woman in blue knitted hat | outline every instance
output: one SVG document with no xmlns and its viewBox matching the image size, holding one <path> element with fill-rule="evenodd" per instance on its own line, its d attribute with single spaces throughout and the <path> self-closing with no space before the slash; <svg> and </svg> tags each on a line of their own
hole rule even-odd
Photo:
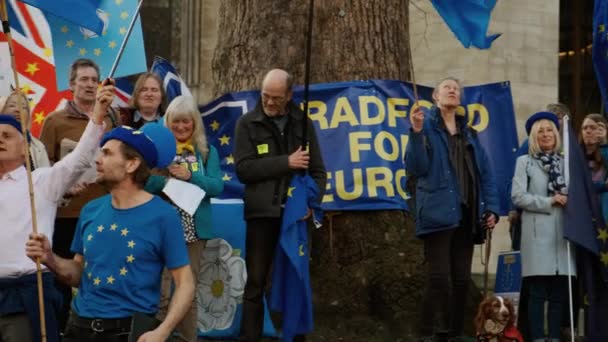
<svg viewBox="0 0 608 342">
<path fill-rule="evenodd" d="M 564 161 L 560 151 L 561 147 L 558 118 L 555 114 L 548 112 L 540 112 L 531 116 L 526 123 L 526 129 L 529 135 L 529 153 L 517 159 L 515 174 L 513 180 L 511 197 L 514 205 L 523 210 L 521 218 L 522 222 L 521 252 L 522 262 L 522 275 L 528 283 L 528 309 L 527 316 L 531 339 L 535 341 L 545 341 L 545 300 L 549 303 L 547 316 L 548 338 L 552 341 L 559 341 L 561 334 L 561 322 L 563 314 L 568 308 L 568 266 L 568 257 L 566 241 L 563 237 L 563 208 L 567 201 L 567 189 L 563 175 Z M 575 265 L 574 257 L 571 256 L 570 264 Z M 572 273 L 576 277 L 576 270 Z"/>
</svg>

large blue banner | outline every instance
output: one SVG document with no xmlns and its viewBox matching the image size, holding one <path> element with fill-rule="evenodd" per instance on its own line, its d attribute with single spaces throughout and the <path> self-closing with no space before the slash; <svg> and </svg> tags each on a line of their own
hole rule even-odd
<svg viewBox="0 0 608 342">
<path fill-rule="evenodd" d="M 328 183 L 322 206 L 324 210 L 379 210 L 392 209 L 407 210 L 406 177 L 403 161 L 403 155 L 408 142 L 408 134 L 410 127 L 409 115 L 415 102 L 411 84 L 398 81 L 371 81 L 319 84 L 311 86 L 309 115 L 315 125 L 328 175 Z M 514 169 L 515 153 L 518 146 L 512 97 L 509 81 L 465 88 L 463 105 L 457 109 L 459 114 L 467 116 L 472 127 L 476 130 L 492 164 L 501 198 L 501 214 L 506 214 L 509 208 L 510 184 Z M 243 188 L 235 174 L 233 154 L 235 124 L 239 117 L 254 108 L 259 98 L 258 90 L 227 94 L 201 108 L 210 143 L 217 147 L 222 161 L 221 165 L 226 186 L 222 198 L 242 198 Z M 425 108 L 432 107 L 432 88 L 418 86 L 419 105 Z M 302 88 L 296 88 L 293 99 L 298 103 L 302 100 Z"/>
</svg>

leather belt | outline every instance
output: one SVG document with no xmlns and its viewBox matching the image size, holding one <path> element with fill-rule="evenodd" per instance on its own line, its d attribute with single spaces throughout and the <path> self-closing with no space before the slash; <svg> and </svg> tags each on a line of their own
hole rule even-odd
<svg viewBox="0 0 608 342">
<path fill-rule="evenodd" d="M 71 318 L 74 325 L 75 326 L 82 329 L 89 329 L 97 333 L 101 333 L 107 331 L 125 330 L 128 331 L 131 329 L 131 318 L 109 319 L 93 319 L 80 317 L 72 313 Z"/>
</svg>

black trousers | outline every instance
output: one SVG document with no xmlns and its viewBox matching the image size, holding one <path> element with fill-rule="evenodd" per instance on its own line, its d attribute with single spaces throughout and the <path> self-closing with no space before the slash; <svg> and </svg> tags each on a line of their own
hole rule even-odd
<svg viewBox="0 0 608 342">
<path fill-rule="evenodd" d="M 425 256 L 428 267 L 428 281 L 422 304 L 420 336 L 429 336 L 438 332 L 446 332 L 451 336 L 458 336 L 463 334 L 464 322 L 464 314 L 471 276 L 471 269 L 473 250 L 474 245 L 470 228 L 465 226 L 429 234 L 424 239 Z M 439 325 L 435 326 L 435 317 L 438 313 L 439 317 Z"/>
<path fill-rule="evenodd" d="M 247 220 L 246 247 L 246 254 L 247 280 L 243 297 L 243 313 L 241 325 L 240 341 L 257 341 L 261 338 L 263 326 L 264 314 L 263 298 L 276 247 L 280 234 L 281 222 L 281 218 L 259 218 Z"/>
<path fill-rule="evenodd" d="M 54 233 L 52 237 L 52 248 L 54 253 L 63 258 L 71 259 L 74 255 L 70 250 L 71 245 L 75 232 L 78 218 L 57 218 L 55 221 L 55 226 Z M 55 280 L 56 287 L 61 292 L 63 299 L 63 306 L 58 315 L 58 320 L 59 330 L 63 332 L 69 317 L 72 297 L 72 288 L 62 283 L 58 280 Z"/>
</svg>

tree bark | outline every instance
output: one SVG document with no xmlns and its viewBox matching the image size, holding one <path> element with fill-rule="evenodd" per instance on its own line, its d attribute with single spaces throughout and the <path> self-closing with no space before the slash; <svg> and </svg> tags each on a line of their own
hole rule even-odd
<svg viewBox="0 0 608 342">
<path fill-rule="evenodd" d="M 408 0 L 371 1 L 367 0 L 320 0 L 315 2 L 311 80 L 314 83 L 373 78 L 406 80 L 408 75 L 409 40 L 408 35 Z M 274 68 L 284 68 L 292 73 L 297 83 L 303 84 L 307 25 L 308 1 L 302 0 L 228 0 L 223 2 L 220 11 L 220 34 L 213 63 L 215 94 L 220 95 L 226 92 L 258 88 L 265 71 Z"/>
<path fill-rule="evenodd" d="M 414 222 L 407 213 L 400 211 L 376 211 L 372 212 L 354 212 L 326 213 L 324 228 L 312 232 L 311 270 L 317 327 L 315 334 L 325 334 L 318 331 L 332 316 L 353 317 L 360 315 L 377 318 L 392 331 L 390 336 L 411 339 L 415 331 L 425 277 L 422 244 L 414 235 Z M 392 79 L 407 80 L 409 76 L 408 0 L 371 1 L 367 0 L 320 0 L 316 2 L 313 33 L 311 79 L 313 83 L 368 79 Z M 265 72 L 273 68 L 283 68 L 292 73 L 297 84 L 304 84 L 305 49 L 307 26 L 308 0 L 229 0 L 221 2 L 219 37 L 213 60 L 214 93 L 218 96 L 226 92 L 257 89 Z M 354 325 L 341 330 L 343 334 L 357 334 L 352 340 L 361 340 L 360 329 Z M 362 340 L 372 340 L 371 335 Z"/>
</svg>

